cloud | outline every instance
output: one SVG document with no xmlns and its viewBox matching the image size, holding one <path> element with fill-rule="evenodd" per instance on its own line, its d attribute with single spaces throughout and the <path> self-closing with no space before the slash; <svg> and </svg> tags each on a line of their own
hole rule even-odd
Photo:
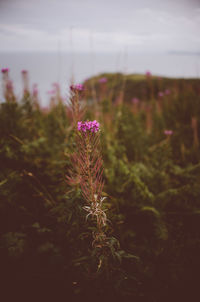
<svg viewBox="0 0 200 302">
<path fill-rule="evenodd" d="M 199 32 L 200 24 L 200 5 L 199 1 L 193 0 L 169 0 L 165 2 L 156 0 L 142 0 L 138 1 L 128 0 L 103 0 L 99 1 L 89 0 L 42 0 L 0 0 L 0 35 L 1 43 L 0 50 L 5 51 L 13 49 L 18 50 L 57 50 L 59 43 L 61 50 L 87 51 L 91 51 L 91 40 L 93 40 L 93 47 L 95 51 L 117 51 L 126 47 L 132 51 L 167 51 L 171 49 L 176 50 L 200 50 L 200 44 Z"/>
</svg>

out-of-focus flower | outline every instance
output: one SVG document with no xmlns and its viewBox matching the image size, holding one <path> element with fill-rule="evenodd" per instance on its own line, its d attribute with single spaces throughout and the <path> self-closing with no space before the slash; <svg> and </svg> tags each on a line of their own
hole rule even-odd
<svg viewBox="0 0 200 302">
<path fill-rule="evenodd" d="M 168 89 L 165 90 L 165 95 L 168 95 L 172 92 Z"/>
<path fill-rule="evenodd" d="M 51 84 L 53 85 L 51 86 L 57 87 L 55 88 L 59 88 L 59 83 L 55 82 Z"/>
<path fill-rule="evenodd" d="M 38 93 L 38 89 L 37 84 L 33 84 L 33 92 L 32 92 L 34 97 L 37 97 Z"/>
<path fill-rule="evenodd" d="M 9 72 L 9 68 L 4 68 L 0 70 L 2 71 L 0 72 L 4 73 L 8 73 Z"/>
<path fill-rule="evenodd" d="M 60 88 L 60 87 L 59 83 L 56 82 L 51 85 L 57 90 L 61 89 Z"/>
<path fill-rule="evenodd" d="M 99 79 L 99 83 L 106 83 L 107 82 L 107 78 L 105 77 L 103 77 Z"/>
<path fill-rule="evenodd" d="M 145 73 L 147 77 L 151 77 L 152 75 L 150 71 L 146 71 L 146 73 Z"/>
<path fill-rule="evenodd" d="M 167 136 L 171 136 L 173 134 L 173 130 L 164 130 L 164 134 Z"/>
<path fill-rule="evenodd" d="M 164 95 L 164 93 L 160 91 L 159 93 L 158 91 L 158 96 L 161 97 L 165 96 Z"/>
<path fill-rule="evenodd" d="M 55 93 L 56 91 L 52 89 L 52 90 L 47 91 L 47 94 L 50 95 L 55 95 Z"/>
<path fill-rule="evenodd" d="M 49 107 L 45 106 L 46 107 L 41 107 L 41 111 L 45 114 L 49 112 Z"/>
<path fill-rule="evenodd" d="M 8 82 L 6 84 L 6 88 L 11 91 L 12 89 L 13 91 L 13 85 L 12 81 L 8 80 Z"/>
<path fill-rule="evenodd" d="M 22 70 L 21 73 L 23 74 L 27 74 L 29 72 L 26 70 Z"/>
<path fill-rule="evenodd" d="M 139 99 L 135 97 L 132 99 L 132 103 L 134 104 L 138 104 L 139 103 Z"/>
<path fill-rule="evenodd" d="M 94 121 L 90 121 L 82 122 L 83 121 L 78 122 L 77 127 L 78 131 L 85 132 L 94 132 L 94 133 L 98 132 L 100 128 L 100 124 L 95 120 Z"/>
<path fill-rule="evenodd" d="M 70 88 L 70 90 L 74 92 L 79 91 L 83 91 L 84 90 L 84 86 L 81 84 L 74 84 L 76 85 L 71 85 Z"/>
</svg>

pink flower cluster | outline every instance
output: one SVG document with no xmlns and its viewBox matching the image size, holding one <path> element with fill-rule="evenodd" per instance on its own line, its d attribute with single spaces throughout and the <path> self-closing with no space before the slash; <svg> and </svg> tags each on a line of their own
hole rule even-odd
<svg viewBox="0 0 200 302">
<path fill-rule="evenodd" d="M 160 91 L 159 93 L 158 91 L 158 96 L 162 98 L 164 95 L 164 93 Z"/>
<path fill-rule="evenodd" d="M 29 72 L 26 70 L 22 70 L 21 73 L 25 75 L 26 74 Z"/>
<path fill-rule="evenodd" d="M 171 91 L 168 89 L 165 90 L 165 95 L 169 95 Z"/>
<path fill-rule="evenodd" d="M 33 91 L 32 89 L 33 93 L 32 91 L 34 97 L 37 97 L 38 95 L 38 86 L 37 88 L 38 85 L 37 84 L 33 84 Z"/>
<path fill-rule="evenodd" d="M 135 97 L 132 99 L 132 103 L 134 104 L 138 104 L 139 103 L 139 99 Z"/>
<path fill-rule="evenodd" d="M 85 132 L 89 132 L 87 131 L 93 132 L 95 133 L 99 131 L 100 127 L 100 125 L 95 119 L 94 121 L 78 122 L 78 123 L 77 127 L 78 131 Z"/>
<path fill-rule="evenodd" d="M 52 96 L 55 95 L 56 91 L 53 89 L 48 91 L 47 90 L 47 94 Z"/>
<path fill-rule="evenodd" d="M 145 71 L 147 72 L 145 73 L 147 77 L 151 77 L 152 75 L 153 74 L 149 71 Z"/>
<path fill-rule="evenodd" d="M 83 91 L 84 90 L 84 86 L 81 84 L 74 84 L 76 85 L 71 85 L 70 87 L 71 91 L 75 92 L 78 91 Z"/>
<path fill-rule="evenodd" d="M 3 73 L 8 73 L 9 72 L 9 68 L 4 68 L 0 71 Z"/>
<path fill-rule="evenodd" d="M 165 130 L 164 133 L 166 136 L 171 136 L 173 134 L 173 130 Z"/>
<path fill-rule="evenodd" d="M 171 91 L 168 89 L 167 88 L 164 92 L 160 91 L 159 93 L 158 91 L 158 96 L 160 97 L 164 97 L 164 95 L 169 95 Z"/>
</svg>

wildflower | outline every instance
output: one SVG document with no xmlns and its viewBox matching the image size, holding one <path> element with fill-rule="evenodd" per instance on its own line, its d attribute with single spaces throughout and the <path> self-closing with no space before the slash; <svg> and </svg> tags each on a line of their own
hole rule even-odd
<svg viewBox="0 0 200 302">
<path fill-rule="evenodd" d="M 165 90 L 165 95 L 169 95 L 171 91 L 168 89 Z"/>
<path fill-rule="evenodd" d="M 164 95 L 164 93 L 162 92 L 158 92 L 158 96 L 161 97 L 165 96 Z"/>
<path fill-rule="evenodd" d="M 139 103 L 139 99 L 135 97 L 132 99 L 132 103 L 134 104 L 138 104 Z"/>
<path fill-rule="evenodd" d="M 78 131 L 83 132 L 91 132 L 95 133 L 99 131 L 100 127 L 100 125 L 95 119 L 94 121 L 78 122 L 77 127 Z"/>
<path fill-rule="evenodd" d="M 52 90 L 47 91 L 47 94 L 51 95 L 55 95 L 55 93 L 56 91 L 52 89 Z"/>
<path fill-rule="evenodd" d="M 57 89 L 59 89 L 59 83 L 56 82 L 51 85 Z"/>
<path fill-rule="evenodd" d="M 0 71 L 3 73 L 4 73 L 4 74 L 9 72 L 9 68 L 4 68 Z"/>
<path fill-rule="evenodd" d="M 72 185 L 80 185 L 83 197 L 87 204 L 82 208 L 87 212 L 86 219 L 88 219 L 91 215 L 96 221 L 96 229 L 93 233 L 93 241 L 92 245 L 96 247 L 101 248 L 108 245 L 108 240 L 104 230 L 107 220 L 106 213 L 104 212 L 102 204 L 105 198 L 106 197 L 102 197 L 102 193 L 104 185 L 103 176 L 103 163 L 101 154 L 99 150 L 100 140 L 100 124 L 96 120 L 92 121 L 80 121 L 82 114 L 80 110 L 79 99 L 80 94 L 76 93 L 84 89 L 82 85 L 73 85 L 69 88 L 74 92 L 71 96 L 71 109 L 74 122 L 73 123 L 77 128 L 75 139 L 76 141 L 77 150 L 71 156 L 72 167 L 69 171 L 69 176 L 67 176 L 68 183 Z"/>
<path fill-rule="evenodd" d="M 38 94 L 38 91 L 37 84 L 33 84 L 33 95 L 35 98 Z"/>
<path fill-rule="evenodd" d="M 105 77 L 103 77 L 99 79 L 99 83 L 106 83 L 107 82 L 107 78 Z"/>
<path fill-rule="evenodd" d="M 167 136 L 171 136 L 173 134 L 173 130 L 164 130 L 164 134 Z"/>
<path fill-rule="evenodd" d="M 146 73 L 145 73 L 147 77 L 151 77 L 151 75 L 152 75 L 150 71 L 146 71 Z"/>
<path fill-rule="evenodd" d="M 6 84 L 6 88 L 11 91 L 13 90 L 13 85 L 12 81 L 8 80 L 8 82 Z"/>
<path fill-rule="evenodd" d="M 60 87 L 59 83 L 56 82 L 52 84 L 53 88 L 55 92 L 55 93 L 59 94 L 60 92 Z"/>
<path fill-rule="evenodd" d="M 70 88 L 70 90 L 74 92 L 79 91 L 83 91 L 84 90 L 84 86 L 81 84 L 74 84 L 76 85 L 71 85 Z"/>
</svg>

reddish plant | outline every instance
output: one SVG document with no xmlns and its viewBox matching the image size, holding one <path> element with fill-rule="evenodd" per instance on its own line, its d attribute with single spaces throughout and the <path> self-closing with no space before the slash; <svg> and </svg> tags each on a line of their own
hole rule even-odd
<svg viewBox="0 0 200 302">
<path fill-rule="evenodd" d="M 14 92 L 13 82 L 10 79 L 9 74 L 9 70 L 8 68 L 4 68 L 0 71 L 2 71 L 3 79 L 3 91 L 4 97 L 7 103 L 8 102 L 16 102 L 16 98 Z"/>
<path fill-rule="evenodd" d="M 87 204 L 82 208 L 88 212 L 86 219 L 90 216 L 96 220 L 97 230 L 93 234 L 93 245 L 100 247 L 107 245 L 107 238 L 103 229 L 106 224 L 107 218 L 102 206 L 105 197 L 102 197 L 102 192 L 104 184 L 102 176 L 103 172 L 103 163 L 99 148 L 100 144 L 100 124 L 96 120 L 83 122 L 78 120 L 81 112 L 80 109 L 78 89 L 75 91 L 73 87 L 71 98 L 71 107 L 74 121 L 76 122 L 75 127 L 76 149 L 71 157 L 71 161 L 73 169 L 70 171 L 70 175 L 67 177 L 68 181 L 71 185 L 80 185 L 83 197 Z"/>
</svg>

